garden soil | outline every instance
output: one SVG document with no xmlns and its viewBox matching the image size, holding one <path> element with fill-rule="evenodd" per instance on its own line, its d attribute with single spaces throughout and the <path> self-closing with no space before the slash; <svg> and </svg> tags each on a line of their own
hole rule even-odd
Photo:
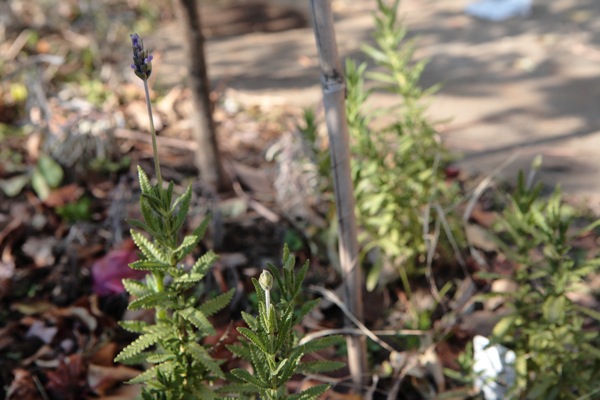
<svg viewBox="0 0 600 400">
<path fill-rule="evenodd" d="M 514 179 L 519 169 L 528 169 L 537 154 L 543 155 L 540 177 L 549 188 L 559 183 L 566 194 L 584 201 L 594 210 L 600 211 L 600 27 L 600 2 L 593 0 L 555 0 L 551 2 L 535 1 L 530 17 L 493 22 L 476 19 L 465 14 L 466 0 L 401 0 L 400 15 L 411 36 L 416 38 L 418 59 L 430 59 L 421 81 L 424 88 L 440 82 L 441 89 L 431 100 L 429 110 L 432 119 L 440 121 L 439 130 L 447 146 L 460 155 L 459 167 L 471 174 L 483 175 L 496 174 L 501 179 Z M 207 2 L 203 7 L 209 74 L 214 88 L 227 88 L 225 96 L 237 102 L 262 105 L 287 105 L 318 108 L 321 99 L 318 60 L 311 24 L 308 1 L 273 0 L 264 2 Z M 374 0 L 338 0 L 333 2 L 338 44 L 342 58 L 366 60 L 360 49 L 362 44 L 372 42 Z M 164 26 L 152 39 L 162 60 L 157 66 L 157 85 L 171 86 L 180 83 L 184 72 L 184 55 L 177 24 Z M 389 104 L 395 99 L 384 94 L 372 97 L 371 107 Z"/>
</svg>

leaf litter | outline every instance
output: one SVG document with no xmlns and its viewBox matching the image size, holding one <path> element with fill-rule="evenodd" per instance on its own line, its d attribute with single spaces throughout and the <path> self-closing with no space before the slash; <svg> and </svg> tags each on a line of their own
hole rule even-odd
<svg viewBox="0 0 600 400">
<path fill-rule="evenodd" d="M 126 266 L 138 258 L 124 219 L 137 217 L 135 164 L 151 165 L 151 152 L 146 120 L 138 117 L 145 108 L 139 89 L 117 73 L 123 60 L 115 56 L 121 40 L 143 10 L 140 4 L 132 15 L 106 10 L 97 5 L 83 11 L 78 1 L 65 1 L 52 13 L 45 2 L 14 0 L 2 27 L 0 74 L 6 79 L 0 85 L 0 189 L 0 396 L 8 399 L 69 398 L 132 399 L 140 393 L 140 387 L 121 384 L 139 373 L 139 369 L 113 364 L 113 358 L 133 338 L 116 326 L 120 319 L 145 319 L 153 316 L 127 310 L 121 278 L 141 278 L 144 274 Z M 266 149 L 274 147 L 284 152 L 303 111 L 280 105 L 251 106 L 237 102 L 233 91 L 213 92 L 218 104 L 214 114 L 222 141 L 221 146 L 237 185 L 235 191 L 217 196 L 195 182 L 192 216 L 198 220 L 211 211 L 213 218 L 210 238 L 202 245 L 213 248 L 222 256 L 208 280 L 208 288 L 239 288 L 232 307 L 215 317 L 214 355 L 228 360 L 226 367 L 238 367 L 223 345 L 233 342 L 239 321 L 236 311 L 249 307 L 252 278 L 267 261 L 277 261 L 287 231 L 303 238 L 296 255 L 312 260 L 309 282 L 335 288 L 340 278 L 326 264 L 324 255 L 311 246 L 292 212 L 300 210 L 292 195 L 277 193 L 276 164 L 265 161 Z M 421 313 L 431 315 L 430 327 L 404 335 L 385 336 L 384 332 L 407 332 L 407 316 L 416 306 L 397 285 L 371 295 L 368 328 L 379 333 L 396 352 L 373 350 L 376 367 L 370 398 L 392 398 L 400 391 L 411 398 L 432 398 L 441 393 L 467 393 L 463 398 L 474 394 L 444 375 L 443 368 L 459 369 L 457 360 L 474 334 L 488 334 L 505 311 L 500 299 L 492 298 L 483 304 L 474 299 L 494 284 L 505 284 L 500 290 L 513 290 L 510 280 L 497 282 L 474 278 L 479 271 L 498 272 L 510 277 L 516 267 L 499 254 L 486 234 L 496 219 L 497 210 L 490 206 L 488 196 L 477 201 L 470 215 L 472 243 L 478 258 L 467 258 L 467 268 L 471 276 L 466 276 L 454 265 L 434 264 L 436 279 L 455 282 L 457 289 L 445 297 L 441 305 L 432 294 L 428 282 L 414 282 Z M 182 185 L 194 176 L 190 119 L 190 91 L 182 86 L 155 93 L 159 144 L 166 177 Z M 343 313 L 325 302 L 299 329 L 311 330 L 342 327 Z M 326 211 L 314 195 L 302 207 L 302 216 L 322 227 Z M 328 377 L 335 386 L 328 399 L 358 399 L 346 390 L 344 372 Z M 114 17 L 106 42 L 100 42 L 97 21 Z M 593 295 L 573 294 L 573 300 L 598 307 Z M 597 250 L 597 235 L 591 235 L 581 245 L 591 253 Z M 127 9 L 126 1 L 112 0 L 113 10 Z M 302 390 L 311 386 L 312 380 L 291 382 Z M 158 10 L 169 16 L 168 7 L 159 1 Z M 299 187 L 312 188 L 313 181 L 301 181 Z M 289 154 L 297 154 L 298 148 L 287 147 Z M 91 72 L 99 67 L 101 80 Z M 455 170 L 450 179 L 462 179 Z M 322 354 L 330 359 L 340 355 Z"/>
</svg>

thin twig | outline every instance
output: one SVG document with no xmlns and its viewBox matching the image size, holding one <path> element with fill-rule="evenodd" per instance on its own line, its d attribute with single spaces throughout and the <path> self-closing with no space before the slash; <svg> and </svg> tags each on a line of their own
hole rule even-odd
<svg viewBox="0 0 600 400">
<path fill-rule="evenodd" d="M 338 329 L 325 329 L 305 335 L 299 342 L 300 345 L 304 344 L 321 337 L 339 334 L 344 335 L 360 335 L 365 333 L 361 328 L 340 328 Z M 397 330 L 393 329 L 389 329 L 385 330 L 375 330 L 371 331 L 374 335 L 381 336 L 424 336 L 430 334 L 428 331 L 419 330 L 401 329 Z"/>
<path fill-rule="evenodd" d="M 279 215 L 270 210 L 262 204 L 254 199 L 248 194 L 244 191 L 241 185 L 237 179 L 232 178 L 232 186 L 237 196 L 246 200 L 248 205 L 264 218 L 273 223 L 279 223 L 280 219 Z"/>
<path fill-rule="evenodd" d="M 478 200 L 491 183 L 494 177 L 516 159 L 518 153 L 514 153 L 506 160 L 497 167 L 485 178 L 478 184 L 471 197 L 467 205 L 463 214 L 463 222 L 467 223 L 476 204 Z"/>
<path fill-rule="evenodd" d="M 377 343 L 382 347 L 390 352 L 396 351 L 389 345 L 381 340 L 360 321 L 353 315 L 335 293 L 330 290 L 316 286 L 312 285 L 308 288 L 319 293 L 323 295 L 327 299 L 334 303 L 342 310 L 349 320 L 351 320 L 360 330 L 363 333 L 368 337 Z"/>
</svg>

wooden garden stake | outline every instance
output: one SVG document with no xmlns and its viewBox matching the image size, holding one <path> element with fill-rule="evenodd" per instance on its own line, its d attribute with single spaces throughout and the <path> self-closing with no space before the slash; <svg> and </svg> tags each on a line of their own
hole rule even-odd
<svg viewBox="0 0 600 400">
<path fill-rule="evenodd" d="M 310 0 L 316 43 L 319 52 L 325 114 L 328 131 L 331 161 L 338 221 L 340 262 L 343 274 L 344 300 L 348 309 L 359 321 L 363 320 L 362 286 L 363 281 L 358 259 L 358 250 L 354 195 L 350 169 L 349 138 L 345 107 L 346 84 L 337 48 L 331 8 L 329 0 Z M 353 382 L 358 389 L 364 385 L 367 370 L 366 339 L 360 336 L 348 336 L 347 341 L 349 366 Z M 346 318 L 345 326 L 352 326 L 351 322 Z"/>
</svg>

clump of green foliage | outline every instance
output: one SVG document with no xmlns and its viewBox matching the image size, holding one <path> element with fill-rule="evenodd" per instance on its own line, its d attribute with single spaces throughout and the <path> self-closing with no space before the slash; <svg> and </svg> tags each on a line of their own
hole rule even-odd
<svg viewBox="0 0 600 400">
<path fill-rule="evenodd" d="M 298 272 L 294 272 L 295 260 L 285 246 L 284 253 L 284 267 L 282 273 L 271 264 L 258 281 L 253 280 L 258 295 L 259 317 L 244 313 L 244 319 L 250 328 L 238 328 L 247 341 L 230 347 L 231 351 L 251 363 L 255 374 L 235 368 L 228 378 L 221 369 L 222 361 L 214 358 L 207 347 L 202 344 L 203 339 L 216 333 L 208 318 L 227 306 L 233 297 L 234 289 L 211 298 L 206 293 L 204 279 L 216 257 L 215 252 L 209 251 L 197 259 L 189 269 L 183 262 L 197 247 L 208 226 L 207 218 L 192 233 L 184 236 L 183 231 L 192 198 L 191 184 L 182 195 L 174 199 L 174 183 L 170 182 L 164 189 L 160 169 L 147 80 L 152 71 L 152 57 L 137 34 L 131 34 L 134 72 L 144 83 L 151 130 L 157 183 L 152 185 L 146 173 L 138 166 L 138 174 L 141 190 L 140 207 L 143 220 L 131 220 L 131 235 L 141 254 L 140 260 L 131 263 L 130 268 L 149 271 L 144 281 L 124 279 L 123 284 L 128 293 L 134 298 L 127 307 L 132 310 L 146 309 L 155 310 L 154 324 L 140 321 L 124 321 L 119 323 L 125 330 L 141 335 L 117 355 L 115 362 L 153 365 L 128 383 L 144 383 L 142 396 L 145 400 L 216 399 L 226 395 L 246 398 L 256 392 L 266 399 L 281 399 L 308 400 L 315 399 L 329 388 L 325 383 L 296 394 L 288 394 L 286 384 L 294 374 L 329 371 L 341 367 L 341 363 L 327 361 L 301 362 L 303 355 L 328 347 L 339 341 L 340 337 L 330 337 L 302 343 L 295 329 L 305 315 L 317 305 L 317 300 L 299 304 L 304 278 L 308 268 L 308 261 Z M 274 275 L 280 294 L 275 304 L 270 304 Z M 232 384 L 224 385 L 227 378 L 231 379 Z"/>
<path fill-rule="evenodd" d="M 443 168 L 450 159 L 448 151 L 444 148 L 436 131 L 425 115 L 424 99 L 437 88 L 423 90 L 418 83 L 427 61 L 414 62 L 415 41 L 406 39 L 407 29 L 397 20 L 398 0 L 389 5 L 383 0 L 378 0 L 378 12 L 375 16 L 375 46 L 365 45 L 362 50 L 380 67 L 375 71 L 366 73 L 367 63 L 357 65 L 352 61 L 346 62 L 347 93 L 346 108 L 351 140 L 352 166 L 358 223 L 362 230 L 361 240 L 365 254 L 372 250 L 378 255 L 367 279 L 368 288 L 373 288 L 381 280 L 380 271 L 384 263 L 390 263 L 400 274 L 406 288 L 408 284 L 407 275 L 415 271 L 415 265 L 423 265 L 424 256 L 429 250 L 427 241 L 434 219 L 446 218 L 441 211 L 457 197 L 455 188 L 447 184 Z M 364 105 L 375 91 L 387 92 L 397 95 L 398 103 L 388 109 L 366 110 Z M 366 83 L 373 83 L 374 87 L 365 89 Z"/>
<path fill-rule="evenodd" d="M 289 252 L 286 245 L 283 256 L 283 266 L 281 270 L 270 263 L 258 280 L 252 279 L 258 298 L 259 317 L 244 313 L 243 317 L 248 326 L 237 329 L 247 339 L 241 343 L 227 346 L 232 352 L 252 364 L 253 374 L 244 369 L 233 369 L 230 374 L 246 386 L 235 386 L 236 390 L 259 394 L 260 398 L 271 400 L 309 400 L 317 398 L 328 390 L 329 385 L 325 384 L 316 385 L 297 394 L 289 394 L 286 384 L 294 374 L 319 373 L 340 369 L 345 364 L 338 362 L 322 360 L 302 362 L 304 355 L 341 343 L 344 339 L 340 336 L 332 336 L 320 338 L 304 343 L 294 327 L 300 324 L 305 315 L 317 306 L 318 300 L 307 301 L 300 304 L 304 277 L 308 269 L 307 261 L 299 271 L 294 271 L 295 259 Z M 276 299 L 271 302 L 271 295 Z"/>
<path fill-rule="evenodd" d="M 600 258 L 586 259 L 580 256 L 571 245 L 574 239 L 593 228 L 599 221 L 575 233 L 573 229 L 575 215 L 573 209 L 563 203 L 558 187 L 549 199 L 540 197 L 541 184 L 529 189 L 521 173 L 515 194 L 508 197 L 508 204 L 496 228 L 504 254 L 518 266 L 513 278 L 519 287 L 516 291 L 502 294 L 506 298 L 511 312 L 496 325 L 493 333 L 495 341 L 514 349 L 517 356 L 515 368 L 518 377 L 513 392 L 514 398 L 557 399 L 592 398 L 597 391 L 600 378 L 600 341 L 597 332 L 600 314 L 572 301 L 568 295 L 582 289 L 586 277 L 593 272 L 597 272 L 600 265 Z M 501 276 L 491 275 L 495 279 Z"/>
<path fill-rule="evenodd" d="M 183 261 L 197 246 L 208 226 L 208 220 L 203 221 L 191 234 L 182 237 L 182 232 L 192 198 L 191 184 L 183 195 L 173 200 L 174 185 L 172 181 L 165 190 L 163 185 L 152 118 L 147 80 L 152 71 L 152 57 L 137 34 L 131 34 L 134 72 L 144 83 L 153 143 L 155 170 L 158 182 L 153 186 L 143 170 L 138 166 L 138 173 L 141 191 L 140 206 L 143 220 L 132 220 L 131 224 L 141 231 L 131 230 L 131 236 L 141 253 L 141 259 L 131 264 L 131 268 L 150 271 L 144 282 L 128 279 L 123 280 L 124 287 L 135 299 L 130 302 L 128 309 L 155 309 L 155 324 L 149 324 L 142 321 L 121 321 L 121 326 L 128 331 L 141 334 L 137 339 L 118 354 L 114 361 L 134 364 L 147 363 L 154 366 L 130 381 L 130 383 L 144 383 L 143 399 L 161 399 L 216 398 L 212 385 L 218 379 L 226 378 L 220 367 L 220 362 L 212 357 L 207 348 L 201 344 L 202 339 L 216 332 L 208 318 L 229 304 L 234 289 L 207 300 L 202 280 L 217 256 L 211 250 L 199 258 L 189 269 L 185 267 Z"/>
<path fill-rule="evenodd" d="M 129 310 L 154 309 L 156 313 L 155 324 L 150 324 L 140 321 L 126 321 L 120 323 L 122 328 L 142 335 L 128 346 L 116 357 L 115 361 L 134 364 L 147 363 L 154 365 L 129 383 L 145 383 L 144 399 L 155 399 L 214 398 L 215 394 L 210 384 L 217 379 L 225 377 L 218 363 L 200 342 L 203 338 L 216 333 L 208 318 L 228 305 L 235 291 L 231 290 L 210 299 L 206 299 L 202 280 L 217 256 L 211 250 L 197 260 L 190 269 L 185 268 L 182 262 L 197 246 L 208 225 L 206 220 L 190 234 L 180 239 L 181 231 L 188 212 L 192 194 L 190 185 L 183 195 L 173 201 L 173 182 L 165 189 L 157 185 L 152 185 L 142 169 L 138 167 L 141 192 L 140 206 L 144 221 L 131 221 L 132 225 L 147 233 L 152 239 L 148 238 L 138 231 L 132 230 L 130 234 L 141 252 L 142 258 L 131 264 L 131 268 L 151 271 L 144 282 L 128 279 L 123 282 L 126 289 L 135 298 L 129 305 Z"/>
</svg>

